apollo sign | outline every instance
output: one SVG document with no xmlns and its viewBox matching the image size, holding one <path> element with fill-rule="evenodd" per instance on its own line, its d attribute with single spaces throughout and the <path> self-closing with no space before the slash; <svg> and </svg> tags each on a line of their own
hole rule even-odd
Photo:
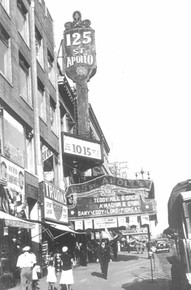
<svg viewBox="0 0 191 290">
<path fill-rule="evenodd" d="M 90 21 L 88 20 L 81 21 L 81 12 L 77 11 L 73 13 L 73 17 L 74 21 L 72 22 L 67 22 L 65 25 L 66 30 L 64 32 L 63 50 L 64 58 L 64 66 L 66 74 L 72 80 L 77 83 L 84 81 L 88 81 L 94 75 L 96 71 L 96 63 L 95 40 L 95 34 L 94 30 L 90 26 Z"/>
</svg>

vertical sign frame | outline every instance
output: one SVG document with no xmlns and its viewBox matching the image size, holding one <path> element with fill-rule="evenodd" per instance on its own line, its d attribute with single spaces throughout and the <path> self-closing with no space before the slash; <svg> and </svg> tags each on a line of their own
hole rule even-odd
<svg viewBox="0 0 191 290">
<path fill-rule="evenodd" d="M 64 57 L 63 60 L 63 64 L 66 74 L 69 78 L 73 80 L 73 82 L 78 83 L 88 82 L 92 76 L 96 73 L 97 66 L 96 61 L 95 34 L 95 31 L 90 27 L 91 23 L 89 20 L 81 20 L 81 14 L 78 10 L 73 13 L 73 22 L 69 22 L 65 23 L 64 39 L 63 44 L 63 53 Z"/>
</svg>

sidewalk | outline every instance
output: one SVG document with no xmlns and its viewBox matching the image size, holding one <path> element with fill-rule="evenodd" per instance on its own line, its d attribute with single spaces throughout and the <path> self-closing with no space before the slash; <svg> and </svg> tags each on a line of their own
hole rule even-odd
<svg viewBox="0 0 191 290">
<path fill-rule="evenodd" d="M 73 286 L 73 290 L 111 290 L 118 290 L 122 289 L 127 290 L 170 290 L 170 281 L 166 274 L 162 269 L 161 265 L 156 254 L 155 256 L 153 268 L 154 268 L 151 272 L 151 266 L 150 259 L 147 258 L 147 253 L 140 255 L 134 253 L 120 252 L 118 256 L 118 262 L 111 262 L 109 266 L 108 276 L 108 280 L 105 280 L 99 277 L 100 269 L 99 263 L 94 263 L 90 264 L 86 267 L 81 266 L 74 269 L 74 279 L 75 283 Z M 43 290 L 48 290 L 48 284 L 46 281 L 46 277 L 42 277 L 44 278 L 40 279 L 38 289 Z M 60 285 L 56 282 L 54 290 L 60 290 Z M 8 290 L 20 290 L 19 284 L 15 287 Z M 58 283 L 60 277 L 58 275 Z"/>
</svg>

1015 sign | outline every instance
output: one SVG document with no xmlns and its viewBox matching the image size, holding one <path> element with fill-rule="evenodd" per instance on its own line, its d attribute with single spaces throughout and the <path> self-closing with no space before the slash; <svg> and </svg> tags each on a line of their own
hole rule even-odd
<svg viewBox="0 0 191 290">
<path fill-rule="evenodd" d="M 80 12 L 76 12 L 73 14 L 74 22 L 70 22 L 66 23 L 65 26 L 63 47 L 64 59 L 64 66 L 66 74 L 72 80 L 77 83 L 84 81 L 88 81 L 94 75 L 96 71 L 96 63 L 95 40 L 95 33 L 93 29 L 89 27 L 91 21 L 87 20 L 82 21 Z"/>
</svg>

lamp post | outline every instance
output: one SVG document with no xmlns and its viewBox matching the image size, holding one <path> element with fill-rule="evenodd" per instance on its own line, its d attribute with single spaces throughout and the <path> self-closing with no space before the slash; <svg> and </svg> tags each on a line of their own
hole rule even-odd
<svg viewBox="0 0 191 290">
<path fill-rule="evenodd" d="M 150 178 L 150 171 L 144 171 L 142 167 L 140 172 L 135 172 L 135 174 L 136 180 L 141 174 L 141 178 L 144 179 L 144 174 L 147 174 L 149 180 Z"/>
</svg>

